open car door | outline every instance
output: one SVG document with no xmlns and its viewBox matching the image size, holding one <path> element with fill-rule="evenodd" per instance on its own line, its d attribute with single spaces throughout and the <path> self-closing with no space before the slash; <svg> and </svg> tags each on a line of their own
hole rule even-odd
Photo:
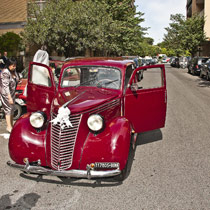
<svg viewBox="0 0 210 210">
<path fill-rule="evenodd" d="M 125 103 L 124 110 L 125 116 L 131 123 L 136 133 L 149 131 L 160 128 L 165 126 L 166 111 L 167 103 L 166 79 L 165 74 L 165 69 L 164 65 L 154 65 L 152 66 L 148 66 L 140 67 L 134 70 L 129 81 L 128 86 L 125 92 Z"/>
<path fill-rule="evenodd" d="M 56 88 L 52 71 L 48 66 L 40 63 L 32 62 L 31 62 L 29 66 L 28 82 L 27 91 L 27 112 L 41 111 L 45 112 L 48 117 L 50 113 L 51 103 L 54 97 L 56 92 Z"/>
</svg>

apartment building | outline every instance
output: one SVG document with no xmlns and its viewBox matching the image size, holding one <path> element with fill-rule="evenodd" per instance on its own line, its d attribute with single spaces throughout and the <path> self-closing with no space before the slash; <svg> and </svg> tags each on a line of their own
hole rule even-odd
<svg viewBox="0 0 210 210">
<path fill-rule="evenodd" d="M 206 21 L 204 26 L 204 30 L 206 34 L 208 41 L 204 42 L 199 48 L 198 50 L 198 54 L 205 56 L 210 56 L 210 0 L 187 0 L 186 10 L 187 18 L 189 18 L 196 14 L 198 14 L 204 16 L 205 16 L 205 21 Z"/>
</svg>

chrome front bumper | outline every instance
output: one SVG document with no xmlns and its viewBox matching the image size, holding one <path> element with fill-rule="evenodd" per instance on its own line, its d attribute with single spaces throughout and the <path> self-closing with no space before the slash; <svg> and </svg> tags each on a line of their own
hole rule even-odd
<svg viewBox="0 0 210 210">
<path fill-rule="evenodd" d="M 35 166 L 27 164 L 25 165 L 18 164 L 8 161 L 7 164 L 8 165 L 16 169 L 18 169 L 27 173 L 46 175 L 53 176 L 69 177 L 80 178 L 89 178 L 87 179 L 94 178 L 99 178 L 116 176 L 120 174 L 122 172 L 118 169 L 109 170 L 103 171 L 89 170 L 76 170 L 62 171 L 58 171 L 45 168 L 41 166 Z"/>
</svg>

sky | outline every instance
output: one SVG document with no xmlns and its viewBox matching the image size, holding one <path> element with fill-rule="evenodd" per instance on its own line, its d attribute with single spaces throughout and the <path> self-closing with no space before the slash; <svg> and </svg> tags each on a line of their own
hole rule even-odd
<svg viewBox="0 0 210 210">
<path fill-rule="evenodd" d="M 185 17 L 186 15 L 186 0 L 135 0 L 135 4 L 137 7 L 137 11 L 144 13 L 143 17 L 145 20 L 141 25 L 141 26 L 146 27 L 151 27 L 147 31 L 148 34 L 144 35 L 147 37 L 150 37 L 154 39 L 154 45 L 163 41 L 164 34 L 166 33 L 165 27 L 168 27 L 170 22 L 170 15 L 179 13 L 184 15 Z"/>
</svg>

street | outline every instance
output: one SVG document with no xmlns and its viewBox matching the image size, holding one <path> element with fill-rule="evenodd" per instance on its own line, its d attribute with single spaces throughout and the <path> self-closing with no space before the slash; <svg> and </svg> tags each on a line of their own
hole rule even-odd
<svg viewBox="0 0 210 210">
<path fill-rule="evenodd" d="M 186 210 L 190 209 L 195 210 L 201 209 L 205 210 L 210 209 L 210 115 L 209 107 L 210 105 L 210 82 L 187 73 L 187 69 L 181 69 L 173 68 L 166 64 L 167 88 L 168 101 L 167 110 L 166 127 L 161 129 L 137 135 L 138 136 L 136 149 L 129 160 L 129 167 L 130 171 L 127 178 L 123 182 L 119 182 L 112 178 L 106 179 L 89 180 L 85 179 L 68 179 L 53 177 L 30 175 L 21 172 L 7 166 L 6 162 L 10 160 L 8 150 L 8 140 L 0 135 L 0 210 L 10 209 L 19 210 L 26 210 L 30 209 L 37 210 L 67 210 L 71 209 L 114 210 L 126 210 L 130 209 L 135 210 Z M 5 121 L 0 119 L 0 134 L 5 133 Z"/>
</svg>

